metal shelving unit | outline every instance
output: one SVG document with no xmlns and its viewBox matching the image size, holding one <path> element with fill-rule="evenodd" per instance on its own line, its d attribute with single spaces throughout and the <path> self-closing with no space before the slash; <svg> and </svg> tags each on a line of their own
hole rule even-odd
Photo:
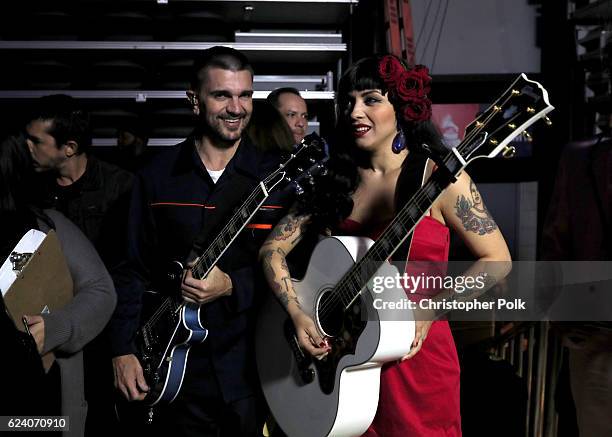
<svg viewBox="0 0 612 437">
<path fill-rule="evenodd" d="M 593 1 L 579 0 L 574 0 L 574 9 L 570 17 L 571 23 L 575 26 L 577 59 L 576 71 L 577 77 L 584 81 L 585 88 L 583 101 L 586 110 L 578 112 L 577 117 L 585 117 L 586 125 L 592 128 L 592 135 L 596 134 L 596 126 L 600 124 L 605 125 L 612 110 L 612 84 L 610 80 L 610 56 L 612 52 L 612 0 L 597 0 Z"/>
<path fill-rule="evenodd" d="M 24 0 L 0 17 L 0 54 L 3 58 L 3 68 L 0 72 L 0 111 L 9 123 L 30 105 L 30 101 L 44 95 L 62 93 L 81 99 L 92 114 L 92 123 L 98 124 L 96 144 L 113 145 L 113 126 L 137 117 L 150 120 L 157 137 L 150 144 L 174 145 L 191 123 L 183 105 L 192 61 L 197 52 L 218 45 L 228 46 L 245 53 L 259 74 L 254 77 L 254 99 L 265 99 L 271 90 L 283 86 L 295 86 L 309 103 L 310 110 L 323 125 L 332 125 L 335 81 L 348 48 L 343 41 L 342 27 L 358 4 L 358 0 L 163 0 L 60 0 L 52 3 L 35 0 Z M 97 15 L 97 22 L 90 22 L 91 15 Z M 311 126 L 319 127 L 319 121 L 311 122 Z"/>
<path fill-rule="evenodd" d="M 64 94 L 81 99 L 116 99 L 133 100 L 137 102 L 145 102 L 152 99 L 186 99 L 185 91 L 149 90 L 6 90 L 0 91 L 0 99 L 34 99 L 51 94 Z M 334 91 L 300 91 L 303 98 L 307 100 L 334 100 Z M 264 100 L 272 90 L 267 91 L 254 91 L 253 99 L 257 100 Z"/>
</svg>

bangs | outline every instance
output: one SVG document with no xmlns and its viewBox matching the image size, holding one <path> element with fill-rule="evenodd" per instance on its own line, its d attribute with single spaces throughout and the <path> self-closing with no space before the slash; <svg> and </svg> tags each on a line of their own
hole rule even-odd
<svg viewBox="0 0 612 437">
<path fill-rule="evenodd" d="M 388 90 L 380 76 L 378 71 L 379 57 L 371 57 L 362 59 L 351 66 L 345 73 L 340 80 L 338 90 L 339 101 L 347 100 L 349 92 L 356 91 L 361 91 L 369 89 L 380 89 L 384 95 Z"/>
</svg>

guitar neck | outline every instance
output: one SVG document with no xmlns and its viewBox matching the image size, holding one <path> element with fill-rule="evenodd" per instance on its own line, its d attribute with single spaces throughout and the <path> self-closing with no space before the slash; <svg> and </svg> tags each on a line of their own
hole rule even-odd
<svg viewBox="0 0 612 437">
<path fill-rule="evenodd" d="M 347 310 L 358 297 L 364 286 L 386 260 L 390 258 L 413 231 L 416 226 L 448 184 L 448 176 L 441 171 L 433 173 L 427 182 L 421 187 L 417 191 L 407 203 L 399 212 L 367 252 L 345 275 L 335 288 L 340 291 L 338 295 Z M 453 152 L 449 152 L 444 159 L 445 166 L 453 176 L 457 176 L 465 167 Z"/>
<path fill-rule="evenodd" d="M 266 190 L 264 184 L 260 183 L 251 193 L 247 199 L 230 219 L 212 242 L 198 259 L 191 269 L 193 277 L 197 279 L 201 279 L 205 278 L 238 235 L 248 223 L 260 207 L 269 196 L 268 190 Z"/>
</svg>

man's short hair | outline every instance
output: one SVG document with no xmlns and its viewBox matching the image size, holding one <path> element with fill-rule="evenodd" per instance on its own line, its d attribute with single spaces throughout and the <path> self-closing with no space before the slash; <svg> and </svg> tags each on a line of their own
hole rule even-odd
<svg viewBox="0 0 612 437">
<path fill-rule="evenodd" d="M 81 108 L 76 99 L 64 94 L 56 94 L 52 95 L 44 96 L 37 100 L 30 112 L 27 123 L 38 120 L 45 121 L 51 121 L 51 125 L 47 131 L 55 140 L 58 148 L 65 144 L 70 140 L 75 141 L 78 145 L 76 154 L 81 154 L 86 151 L 90 147 L 92 140 L 92 135 L 89 120 L 89 115 Z"/>
<path fill-rule="evenodd" d="M 290 87 L 282 87 L 274 90 L 267 96 L 267 101 L 271 104 L 278 109 L 280 105 L 279 100 L 281 95 L 287 93 L 293 94 L 299 97 L 302 97 L 300 93 L 296 88 Z"/>
<path fill-rule="evenodd" d="M 216 46 L 203 51 L 194 62 L 192 70 L 192 75 L 190 83 L 193 91 L 198 91 L 205 77 L 206 70 L 210 68 L 220 68 L 226 70 L 234 71 L 232 72 L 247 70 L 253 76 L 254 72 L 252 67 L 246 56 L 240 52 L 232 48 L 223 46 Z"/>
</svg>

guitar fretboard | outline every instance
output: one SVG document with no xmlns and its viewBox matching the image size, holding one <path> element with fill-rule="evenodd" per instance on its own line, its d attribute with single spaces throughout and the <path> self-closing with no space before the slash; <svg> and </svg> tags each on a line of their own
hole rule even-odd
<svg viewBox="0 0 612 437">
<path fill-rule="evenodd" d="M 406 239 L 448 184 L 446 175 L 441 172 L 434 172 L 427 182 L 420 188 L 394 218 L 381 235 L 368 251 L 345 275 L 336 287 L 337 295 L 345 309 L 348 309 L 359 295 L 364 286 L 386 260 L 390 258 Z M 443 159 L 449 171 L 455 176 L 459 174 L 463 167 L 454 154 L 451 152 Z"/>
<path fill-rule="evenodd" d="M 198 259 L 192 268 L 193 277 L 197 279 L 203 279 L 214 266 L 225 251 L 238 234 L 246 225 L 252 216 L 266 199 L 268 195 L 261 184 L 256 187 L 247 200 L 230 219 L 217 236 Z"/>
</svg>

